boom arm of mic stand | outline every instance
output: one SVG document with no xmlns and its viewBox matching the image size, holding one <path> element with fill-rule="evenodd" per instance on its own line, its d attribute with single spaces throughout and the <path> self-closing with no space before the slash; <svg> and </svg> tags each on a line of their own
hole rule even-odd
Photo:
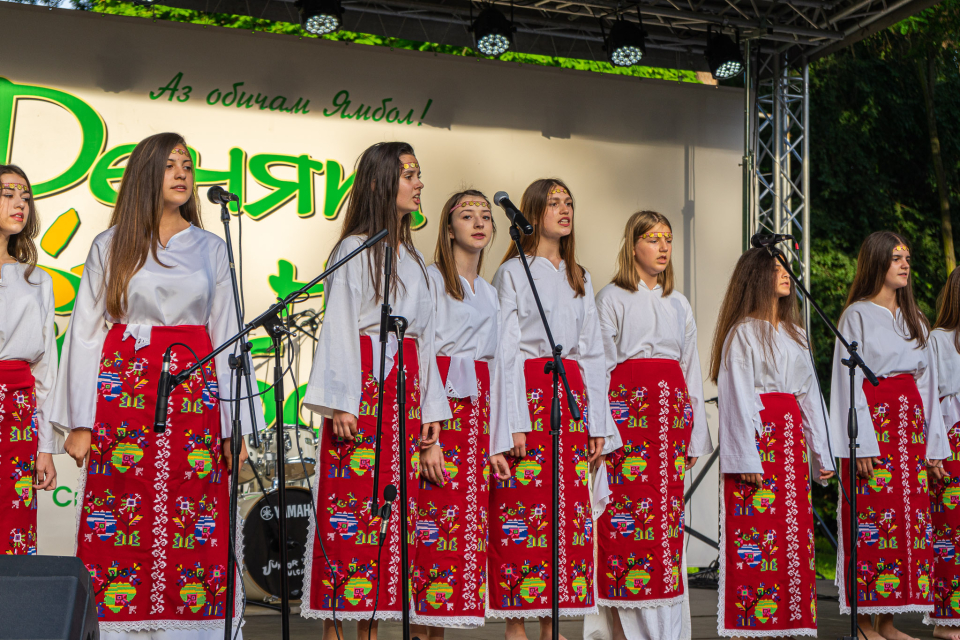
<svg viewBox="0 0 960 640">
<path fill-rule="evenodd" d="M 240 331 L 217 347 L 209 354 L 171 378 L 171 388 L 183 383 L 196 371 L 232 345 L 259 327 L 264 326 L 274 318 L 279 316 L 280 312 L 318 283 L 333 273 L 360 253 L 381 240 L 387 235 L 387 231 L 384 229 L 373 236 L 333 265 L 324 271 L 307 284 L 278 301 L 250 322 Z"/>
<path fill-rule="evenodd" d="M 576 422 L 582 418 L 580 411 L 571 391 L 560 357 L 562 350 L 555 342 L 548 322 L 531 272 L 523 249 L 520 242 L 520 230 L 515 223 L 510 226 L 510 235 L 516 247 L 529 284 L 533 293 L 537 308 L 551 348 L 552 356 L 554 360 L 553 364 L 561 378 L 569 411 Z"/>
<path fill-rule="evenodd" d="M 767 250 L 782 266 L 803 296 L 814 308 L 821 319 L 831 331 L 848 352 L 851 363 L 862 370 L 866 379 L 875 387 L 879 384 L 875 375 L 862 359 L 857 351 L 857 344 L 848 342 L 840 332 L 837 326 L 828 318 L 823 310 L 796 276 L 786 261 L 782 251 L 772 246 L 766 246 Z"/>
</svg>

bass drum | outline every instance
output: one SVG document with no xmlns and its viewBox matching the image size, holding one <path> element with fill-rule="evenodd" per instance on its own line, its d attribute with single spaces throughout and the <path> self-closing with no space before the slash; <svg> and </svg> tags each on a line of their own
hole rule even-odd
<svg viewBox="0 0 960 640">
<path fill-rule="evenodd" d="M 240 497 L 238 508 L 243 534 L 243 558 L 244 564 L 243 581 L 247 600 L 270 602 L 280 601 L 281 591 L 278 516 L 279 512 L 277 491 L 273 490 L 265 494 L 255 493 Z M 302 596 L 305 568 L 305 554 L 310 522 L 313 516 L 310 490 L 298 487 L 287 487 L 285 492 L 287 517 L 286 521 L 289 598 L 298 602 Z"/>
</svg>

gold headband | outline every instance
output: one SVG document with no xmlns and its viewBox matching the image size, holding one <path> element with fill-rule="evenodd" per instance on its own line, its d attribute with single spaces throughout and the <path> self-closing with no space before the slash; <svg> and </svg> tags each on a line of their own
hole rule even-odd
<svg viewBox="0 0 960 640">
<path fill-rule="evenodd" d="M 489 203 L 485 201 L 464 201 L 459 203 L 452 207 L 450 211 L 451 213 L 457 209 L 461 207 L 474 206 L 489 209 L 490 207 Z"/>
<path fill-rule="evenodd" d="M 24 191 L 29 191 L 29 188 L 25 185 L 21 183 L 0 183 L 0 188 L 5 189 L 17 190 Z"/>
<path fill-rule="evenodd" d="M 176 147 L 171 150 L 171 153 L 176 154 L 182 155 L 189 156 L 189 153 L 183 150 L 178 147 Z"/>
<path fill-rule="evenodd" d="M 896 245 L 893 250 L 894 252 L 901 251 L 909 251 L 908 247 L 904 245 Z"/>
<path fill-rule="evenodd" d="M 569 195 L 569 193 L 566 189 L 561 186 L 558 185 L 553 189 L 548 192 L 548 196 L 550 195 L 557 194 L 561 193 Z"/>
<path fill-rule="evenodd" d="M 668 242 L 672 242 L 673 236 L 672 232 L 649 232 L 641 235 L 638 239 L 650 238 L 654 238 L 658 239 L 661 238 L 665 238 Z"/>
<path fill-rule="evenodd" d="M 414 162 L 410 163 L 403 163 L 401 164 L 401 168 L 402 170 L 420 168 L 418 163 Z"/>
</svg>

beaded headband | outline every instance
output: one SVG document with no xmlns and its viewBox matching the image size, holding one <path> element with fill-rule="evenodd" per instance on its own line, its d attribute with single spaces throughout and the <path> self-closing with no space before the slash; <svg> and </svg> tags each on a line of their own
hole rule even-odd
<svg viewBox="0 0 960 640">
<path fill-rule="evenodd" d="M 482 208 L 489 209 L 490 207 L 489 203 L 485 201 L 464 201 L 459 203 L 452 207 L 450 211 L 451 213 L 458 208 L 471 206 L 472 207 L 478 207 Z"/>
<path fill-rule="evenodd" d="M 548 196 L 551 195 L 556 194 L 560 194 L 560 193 L 569 195 L 569 192 L 564 188 L 558 185 L 557 186 L 548 192 Z"/>
<path fill-rule="evenodd" d="M 656 238 L 654 239 L 665 238 L 668 242 L 672 242 L 673 234 L 669 232 L 649 232 L 643 234 L 639 236 L 639 239 L 650 238 Z"/>
<path fill-rule="evenodd" d="M 410 163 L 403 163 L 401 164 L 401 168 L 402 170 L 420 168 L 418 163 L 417 162 L 414 162 Z"/>
<path fill-rule="evenodd" d="M 0 188 L 5 189 L 24 191 L 29 191 L 29 188 L 25 185 L 21 183 L 0 183 Z"/>
<path fill-rule="evenodd" d="M 893 250 L 894 252 L 903 251 L 909 251 L 908 247 L 904 245 L 896 245 Z"/>
<path fill-rule="evenodd" d="M 185 151 L 178 147 L 176 147 L 171 150 L 171 153 L 176 154 L 187 156 L 189 156 L 189 153 Z"/>
</svg>

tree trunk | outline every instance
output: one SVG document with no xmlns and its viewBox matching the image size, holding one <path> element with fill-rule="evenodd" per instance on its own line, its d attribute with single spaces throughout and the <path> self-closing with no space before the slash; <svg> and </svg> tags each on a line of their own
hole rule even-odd
<svg viewBox="0 0 960 640">
<path fill-rule="evenodd" d="M 949 199 L 937 127 L 934 97 L 936 78 L 937 74 L 936 65 L 937 61 L 935 52 L 928 51 L 925 59 L 918 60 L 918 68 L 925 106 L 928 131 L 940 206 L 941 226 L 945 263 L 948 275 L 954 270 L 956 264 Z"/>
</svg>

